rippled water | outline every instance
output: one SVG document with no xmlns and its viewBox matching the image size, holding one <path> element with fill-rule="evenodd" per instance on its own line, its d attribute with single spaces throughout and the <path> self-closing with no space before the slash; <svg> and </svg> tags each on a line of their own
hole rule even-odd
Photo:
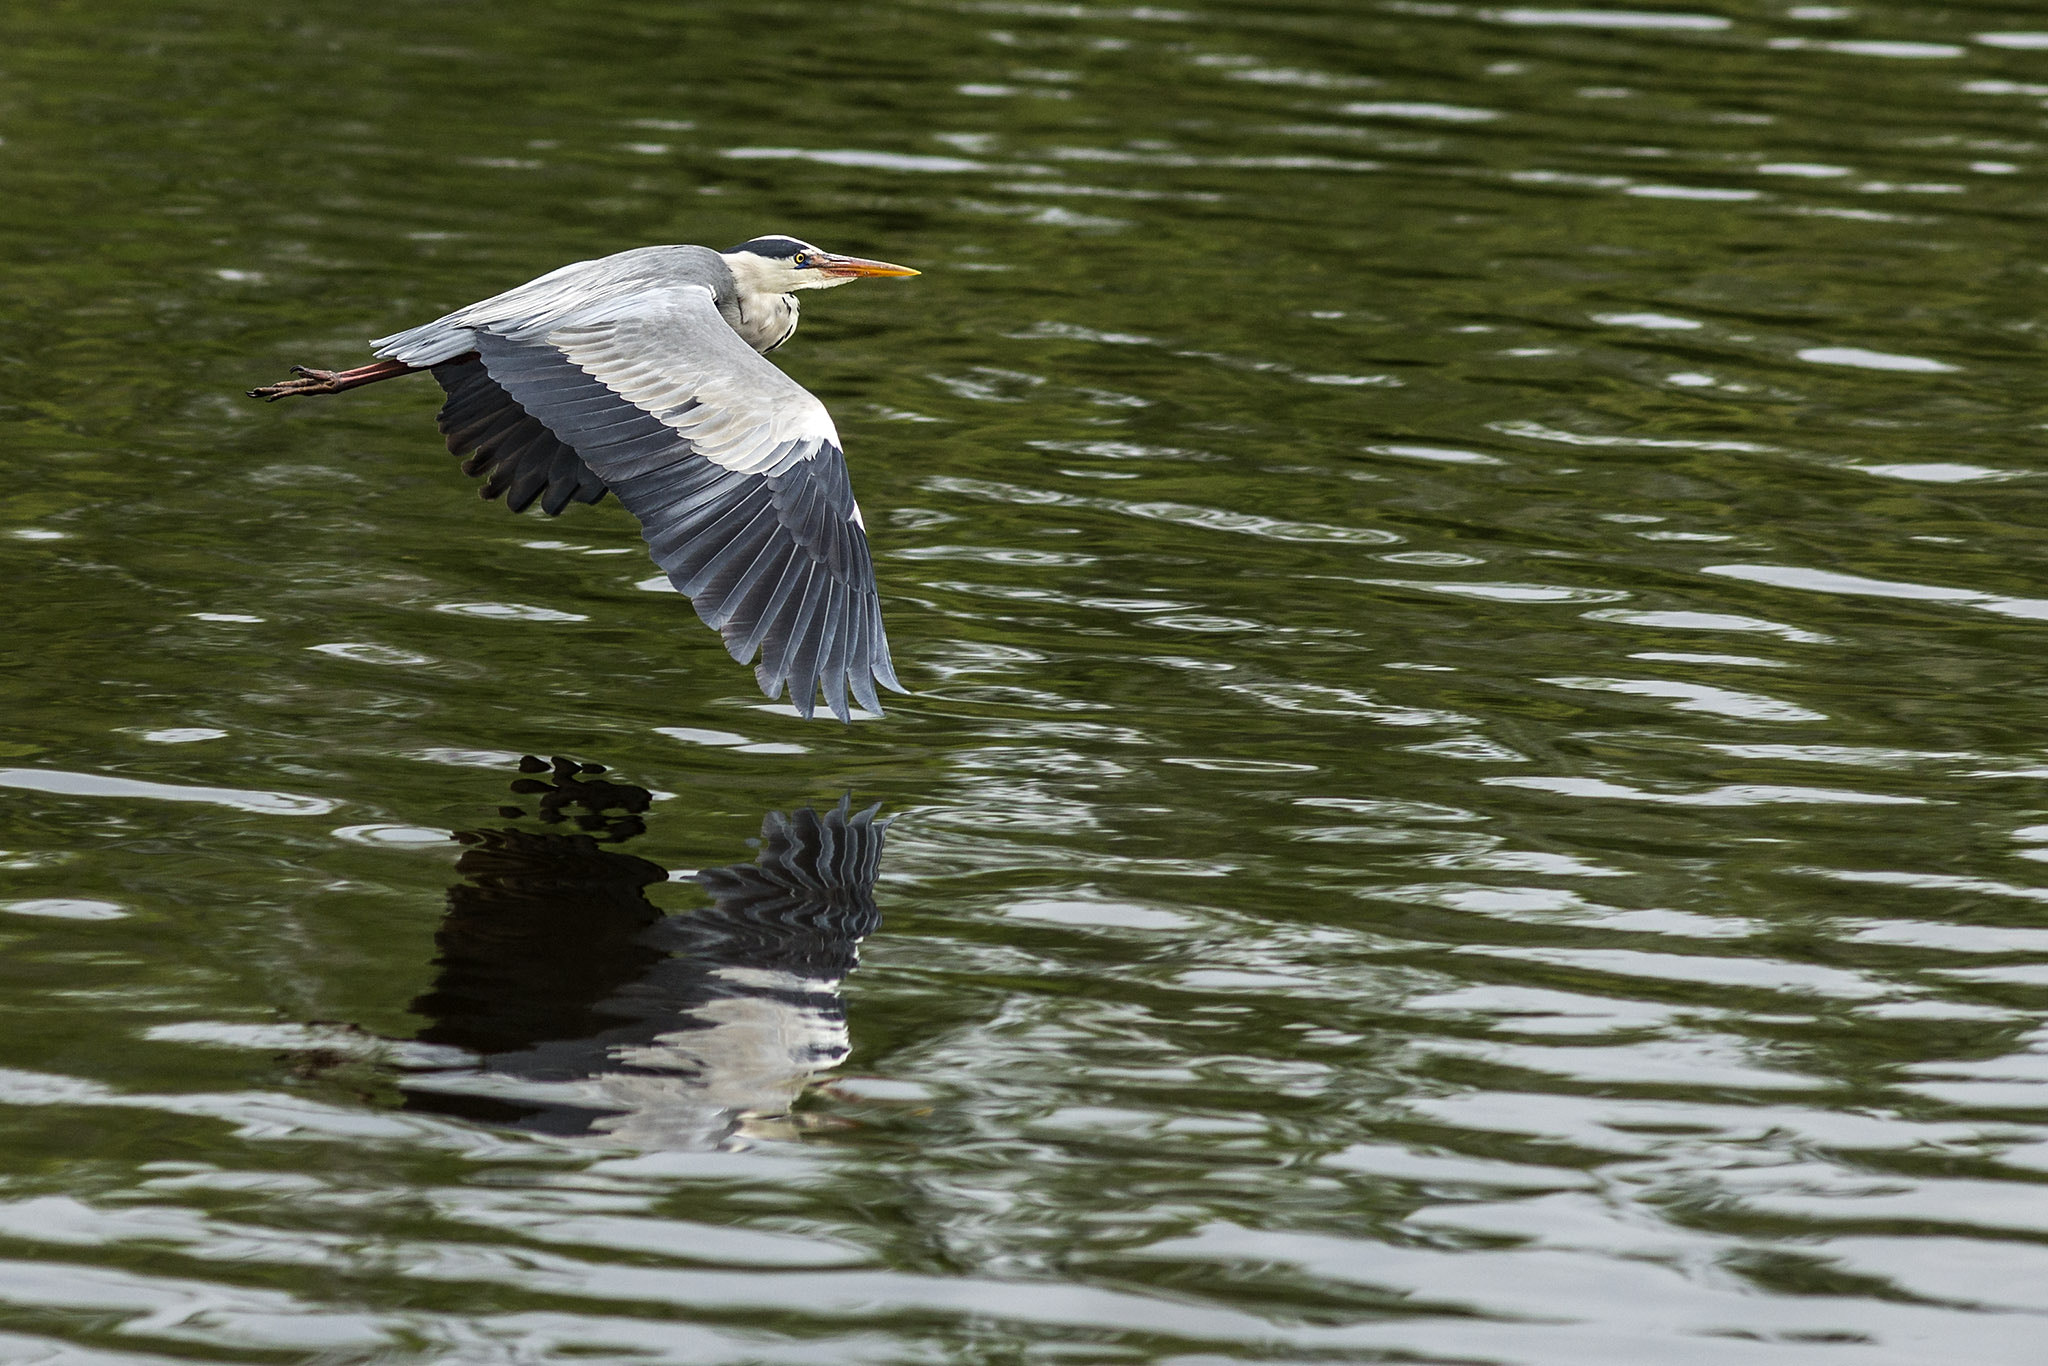
<svg viewBox="0 0 2048 1366">
<path fill-rule="evenodd" d="M 1281 4 L 451 5 L 271 8 L 105 2 L 0 15 L 0 396 L 10 657 L 0 744 L 0 1360 L 974 1362 L 2031 1363 L 2048 1295 L 2048 749 L 2039 351 L 2048 26 L 2037 6 Z M 654 572 L 615 503 L 548 521 L 477 501 L 441 450 L 422 381 L 266 408 L 240 392 L 569 260 L 653 241 L 735 242 L 771 230 L 919 266 L 922 278 L 819 297 L 782 362 L 834 408 L 866 510 L 907 699 L 847 728 L 767 705 Z"/>
</svg>

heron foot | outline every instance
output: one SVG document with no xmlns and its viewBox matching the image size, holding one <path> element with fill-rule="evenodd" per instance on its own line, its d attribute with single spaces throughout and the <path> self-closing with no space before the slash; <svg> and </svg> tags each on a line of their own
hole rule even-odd
<svg viewBox="0 0 2048 1366">
<path fill-rule="evenodd" d="M 292 366 L 292 373 L 300 378 L 249 390 L 249 396 L 271 401 L 287 397 L 338 392 L 341 386 L 337 382 L 340 377 L 336 372 L 312 369 L 304 366 Z"/>
<path fill-rule="evenodd" d="M 296 366 L 290 368 L 299 378 L 249 390 L 249 396 L 271 401 L 287 397 L 335 393 L 413 372 L 415 368 L 396 361 L 386 360 L 351 370 L 339 372 Z"/>
</svg>

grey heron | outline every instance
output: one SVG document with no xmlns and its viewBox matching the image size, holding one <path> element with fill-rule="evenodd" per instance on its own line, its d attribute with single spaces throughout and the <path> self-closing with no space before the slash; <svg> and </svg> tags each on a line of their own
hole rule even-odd
<svg viewBox="0 0 2048 1366">
<path fill-rule="evenodd" d="M 536 502 L 551 516 L 612 492 L 639 521 L 654 561 L 743 665 L 760 655 L 755 678 L 771 700 L 783 691 L 807 720 L 821 690 L 833 715 L 849 719 L 847 696 L 879 713 L 876 684 L 903 693 L 890 659 L 867 539 L 837 431 L 823 403 L 763 356 L 788 341 L 798 325 L 797 290 L 831 288 L 863 277 L 916 276 L 911 268 L 828 252 L 793 237 L 770 234 L 721 252 L 695 245 L 644 247 L 569 265 L 423 325 L 372 341 L 376 363 L 338 372 L 293 367 L 298 378 L 249 391 L 266 400 L 340 392 L 427 369 L 447 393 L 438 426 L 486 499 L 500 497 L 517 513 Z"/>
</svg>

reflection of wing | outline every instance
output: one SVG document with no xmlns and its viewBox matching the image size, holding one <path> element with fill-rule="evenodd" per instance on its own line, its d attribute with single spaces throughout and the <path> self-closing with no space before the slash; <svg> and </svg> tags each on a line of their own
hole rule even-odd
<svg viewBox="0 0 2048 1366">
<path fill-rule="evenodd" d="M 857 942 L 879 922 L 871 895 L 887 823 L 843 801 L 835 809 L 766 817 L 758 862 L 699 873 L 715 904 L 692 914 L 664 918 L 641 891 L 667 876 L 657 864 L 606 850 L 591 836 L 494 831 L 471 834 L 438 943 L 440 975 L 412 1007 L 431 1019 L 417 1037 L 479 1054 L 474 1064 L 412 1072 L 401 1081 L 409 1107 L 561 1134 L 603 1131 L 643 1146 L 708 1146 L 749 1122 L 785 1114 L 812 1075 L 841 1061 L 849 1050 L 838 982 L 857 963 Z M 581 783 L 569 761 L 556 760 L 557 784 L 520 783 L 552 812 L 572 784 L 581 804 L 629 805 L 612 793 L 645 791 L 611 783 Z"/>
<path fill-rule="evenodd" d="M 857 942 L 873 932 L 880 919 L 871 897 L 888 821 L 877 821 L 878 805 L 851 815 L 845 799 L 825 815 L 806 807 L 787 817 L 775 812 L 765 818 L 757 863 L 702 871 L 695 880 L 713 896 L 716 905 L 693 916 L 679 929 L 708 952 L 718 945 L 730 956 L 753 959 L 755 965 L 835 979 L 853 970 Z"/>
<path fill-rule="evenodd" d="M 634 990 L 655 990 L 686 1013 L 646 1046 L 620 1052 L 623 1063 L 689 1078 L 688 1088 L 650 1086 L 624 1076 L 608 1079 L 608 1090 L 631 1106 L 598 1126 L 636 1144 L 666 1146 L 691 1133 L 690 1147 L 715 1142 L 740 1122 L 784 1116 L 813 1077 L 842 1063 L 851 1051 L 840 981 L 857 966 L 857 944 L 880 923 L 871 895 L 887 824 L 876 820 L 876 806 L 851 815 L 845 800 L 826 814 L 808 808 L 764 818 L 758 863 L 706 870 L 695 879 L 715 898 L 712 907 L 665 921 L 653 933 L 675 953 Z"/>
<path fill-rule="evenodd" d="M 846 720 L 847 695 L 878 712 L 875 684 L 901 691 L 889 657 L 868 544 L 836 429 L 821 402 L 745 342 L 719 311 L 716 290 L 725 266 L 678 255 L 666 277 L 653 273 L 628 292 L 593 277 L 587 296 L 564 291 L 565 271 L 378 343 L 378 354 L 433 368 L 450 397 L 441 422 L 452 449 L 477 451 L 466 469 L 487 475 L 486 496 L 502 488 L 518 508 L 539 497 L 552 513 L 575 497 L 594 502 L 608 487 L 639 520 L 653 557 L 742 664 L 761 654 L 756 679 L 771 699 L 787 687 L 796 709 L 809 718 L 821 687 L 832 713 Z M 613 270 L 649 268 L 621 260 Z"/>
</svg>

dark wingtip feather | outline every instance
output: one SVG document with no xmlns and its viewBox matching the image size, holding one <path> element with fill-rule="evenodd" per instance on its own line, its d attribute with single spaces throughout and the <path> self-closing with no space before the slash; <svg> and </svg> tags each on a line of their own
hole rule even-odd
<svg viewBox="0 0 2048 1366">
<path fill-rule="evenodd" d="M 849 675 L 848 680 L 854 699 L 865 711 L 878 716 L 884 714 L 871 677 L 864 671 L 857 671 Z"/>
<path fill-rule="evenodd" d="M 808 721 L 814 719 L 817 702 L 817 688 L 814 681 L 808 692 L 799 693 L 794 685 L 790 688 L 789 699 L 802 719 Z"/>
<path fill-rule="evenodd" d="M 910 690 L 899 681 L 894 670 L 885 645 L 877 652 L 874 663 L 874 673 L 877 680 L 884 687 L 901 695 L 909 695 Z"/>
<path fill-rule="evenodd" d="M 539 498 L 544 511 L 556 516 L 572 500 L 595 503 L 609 490 L 573 449 L 494 381 L 479 360 L 472 359 L 433 366 L 433 373 L 449 396 L 437 419 L 452 455 L 467 455 L 460 466 L 465 474 L 486 480 L 479 493 L 486 501 L 510 493 L 505 501 L 512 512 L 522 512 Z"/>
</svg>

